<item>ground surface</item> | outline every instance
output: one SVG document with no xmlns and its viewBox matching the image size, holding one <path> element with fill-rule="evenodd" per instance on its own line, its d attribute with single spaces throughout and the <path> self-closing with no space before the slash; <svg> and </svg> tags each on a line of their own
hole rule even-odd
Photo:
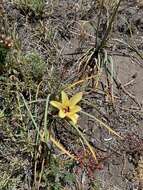
<svg viewBox="0 0 143 190">
<path fill-rule="evenodd" d="M 9 190 L 62 190 L 66 189 L 70 190 L 139 190 L 143 189 L 143 110 L 142 106 L 143 102 L 143 3 L 139 0 L 130 0 L 122 1 L 115 19 L 108 41 L 103 49 L 95 56 L 90 64 L 81 60 L 81 57 L 87 53 L 89 49 L 97 46 L 103 38 L 109 20 L 108 16 L 112 14 L 116 1 L 105 1 L 102 7 L 101 2 L 90 0 L 77 1 L 73 0 L 69 1 L 65 0 L 46 1 L 41 12 L 33 9 L 33 5 L 22 5 L 21 1 L 12 1 L 4 0 L 1 6 L 2 15 L 0 23 L 1 25 L 0 33 L 11 37 L 13 45 L 8 53 L 5 64 L 1 65 L 0 78 L 0 170 L 0 189 Z M 45 103 L 48 94 L 57 99 L 59 96 L 61 89 L 65 89 L 66 86 L 83 79 L 84 81 L 72 89 L 66 89 L 67 93 L 71 95 L 79 91 L 84 91 L 84 97 L 81 103 L 81 107 L 86 114 L 81 113 L 78 122 L 80 129 L 94 148 L 99 162 L 98 165 L 88 150 L 87 145 L 66 122 L 56 117 L 50 109 L 48 112 L 48 119 L 47 126 L 51 133 L 67 150 L 78 157 L 78 161 L 71 160 L 66 156 L 61 155 L 61 151 L 50 142 L 46 143 L 36 140 L 37 136 L 29 113 L 31 113 L 38 127 L 42 130 L 44 125 Z M 101 67 L 97 69 L 96 64 L 102 57 L 106 58 L 106 52 L 110 61 L 105 67 Z M 95 119 L 95 117 L 109 126 L 122 137 L 122 139 L 103 127 L 101 122 Z M 96 74 L 98 77 L 94 80 L 84 80 Z M 96 32 L 99 17 L 101 17 L 98 32 Z M 24 101 L 29 105 L 29 111 L 26 107 Z M 96 37 L 98 37 L 97 44 L 95 45 Z M 33 105 L 32 101 L 36 101 Z"/>
</svg>

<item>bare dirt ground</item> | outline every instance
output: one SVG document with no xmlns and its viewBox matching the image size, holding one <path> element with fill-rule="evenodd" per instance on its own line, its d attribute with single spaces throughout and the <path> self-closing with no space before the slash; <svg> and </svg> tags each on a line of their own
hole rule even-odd
<svg viewBox="0 0 143 190">
<path fill-rule="evenodd" d="M 4 119 L 1 119 L 0 126 L 0 189 L 5 190 L 67 190 L 143 190 L 143 109 L 142 107 L 143 101 L 143 1 L 131 0 L 122 1 L 115 19 L 108 42 L 104 48 L 103 55 L 107 54 L 112 60 L 108 66 L 113 75 L 109 75 L 106 69 L 103 69 L 99 82 L 98 88 L 95 87 L 95 81 L 90 81 L 83 85 L 78 87 L 75 91 L 84 90 L 85 98 L 81 103 L 83 110 L 87 115 L 81 115 L 79 121 L 80 130 L 84 133 L 97 154 L 99 162 L 98 164 L 91 158 L 91 154 L 86 149 L 86 145 L 81 144 L 81 138 L 77 139 L 77 137 L 73 131 L 67 129 L 66 123 L 61 124 L 61 121 L 53 122 L 51 131 L 66 149 L 79 157 L 79 162 L 69 163 L 69 166 L 64 165 L 66 158 L 62 156 L 56 160 L 57 153 L 58 151 L 48 145 L 44 154 L 42 152 L 38 159 L 37 173 L 43 175 L 38 186 L 34 185 L 34 169 L 35 163 L 34 156 L 35 150 L 34 131 L 31 126 L 31 121 L 28 117 L 27 111 L 23 111 L 23 103 L 19 98 L 18 93 L 22 94 L 27 102 L 31 102 L 35 100 L 45 99 L 48 93 L 54 96 L 59 93 L 59 86 L 73 83 L 91 76 L 97 73 L 95 66 L 90 65 L 86 66 L 78 60 L 91 48 L 99 44 L 103 37 L 108 21 L 108 17 L 113 11 L 111 1 L 105 1 L 100 13 L 100 1 L 88 0 L 79 1 L 69 0 L 46 1 L 41 15 L 36 15 L 34 11 L 30 9 L 26 9 L 13 1 L 4 0 L 2 6 L 4 16 L 1 19 L 1 32 L 11 36 L 14 43 L 14 45 L 8 58 L 9 65 L 2 70 L 0 77 L 0 108 L 5 111 Z M 31 80 L 31 67 L 24 64 L 27 60 L 26 55 L 35 50 L 46 64 L 46 72 L 38 74 L 40 69 L 42 71 L 41 65 L 37 70 L 32 71 L 34 76 Z M 44 103 L 41 103 L 37 106 L 29 108 L 34 112 L 37 123 L 42 127 L 44 111 L 43 112 Z M 123 137 L 122 139 L 118 138 L 96 121 L 87 114 L 92 114 L 92 116 L 98 118 Z M 54 162 L 49 166 L 48 154 L 49 148 L 52 153 Z M 101 17 L 100 26 L 97 34 L 95 28 L 98 26 L 98 17 Z M 44 170 L 42 170 L 40 165 L 45 158 Z M 64 176 L 65 172 L 72 174 L 72 176 Z M 99 42 L 95 43 L 97 35 Z M 39 59 L 36 56 L 34 63 Z M 39 181 L 40 177 L 35 180 Z M 42 86 L 40 90 L 39 84 Z M 37 90 L 39 94 L 37 98 Z M 50 168 L 54 167 L 54 171 Z"/>
</svg>

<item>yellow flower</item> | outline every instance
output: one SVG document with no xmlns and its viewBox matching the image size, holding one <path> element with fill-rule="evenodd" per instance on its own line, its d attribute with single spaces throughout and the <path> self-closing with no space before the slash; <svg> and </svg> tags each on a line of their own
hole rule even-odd
<svg viewBox="0 0 143 190">
<path fill-rule="evenodd" d="M 78 117 L 77 111 L 78 113 L 81 109 L 81 107 L 75 104 L 77 104 L 82 98 L 82 94 L 83 96 L 82 92 L 80 92 L 76 94 L 72 97 L 69 99 L 67 94 L 63 91 L 61 93 L 61 97 L 62 101 L 61 102 L 55 101 L 51 101 L 50 104 L 55 107 L 59 109 L 59 114 L 58 114 L 60 118 L 64 118 L 66 117 L 70 119 L 75 124 L 76 124 L 79 116 Z"/>
</svg>

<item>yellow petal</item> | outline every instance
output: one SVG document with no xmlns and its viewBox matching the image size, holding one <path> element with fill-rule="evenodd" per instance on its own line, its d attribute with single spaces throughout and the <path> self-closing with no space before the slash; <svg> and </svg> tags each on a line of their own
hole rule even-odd
<svg viewBox="0 0 143 190">
<path fill-rule="evenodd" d="M 71 98 L 69 104 L 70 102 L 70 107 L 72 107 L 76 105 L 82 98 L 83 93 L 81 92 L 80 92 L 76 94 Z"/>
<path fill-rule="evenodd" d="M 77 105 L 73 106 L 70 110 L 70 113 L 73 114 L 77 113 L 77 112 L 81 111 L 81 107 Z"/>
<path fill-rule="evenodd" d="M 63 108 L 62 104 L 60 102 L 56 101 L 50 101 L 50 104 L 55 107 L 59 109 L 59 110 Z"/>
<path fill-rule="evenodd" d="M 69 105 L 69 99 L 67 95 L 64 91 L 61 92 L 62 104 L 66 106 Z"/>
<path fill-rule="evenodd" d="M 76 124 L 79 116 L 76 114 L 68 114 L 67 117 L 71 119 L 74 124 Z"/>
<path fill-rule="evenodd" d="M 62 109 L 58 112 L 60 113 L 58 114 L 60 118 L 64 118 L 66 115 Z"/>
</svg>

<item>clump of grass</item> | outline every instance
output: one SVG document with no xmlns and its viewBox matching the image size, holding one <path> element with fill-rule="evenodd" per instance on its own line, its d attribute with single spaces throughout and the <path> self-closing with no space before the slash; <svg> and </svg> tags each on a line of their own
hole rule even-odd
<svg viewBox="0 0 143 190">
<path fill-rule="evenodd" d="M 29 71 L 30 73 L 28 74 L 32 76 L 34 80 L 39 80 L 37 81 L 41 80 L 45 70 L 46 70 L 46 64 L 45 62 L 39 54 L 35 52 L 31 52 L 25 55 L 26 68 L 28 66 L 30 70 Z"/>
<path fill-rule="evenodd" d="M 40 56 L 38 52 L 34 51 L 29 52 L 24 55 L 21 51 L 17 51 L 19 52 L 14 52 L 14 53 L 10 55 L 8 60 L 11 66 L 10 71 L 11 69 L 11 73 L 15 75 L 20 80 L 25 82 L 26 83 L 25 87 L 26 86 L 30 83 L 39 82 L 41 81 L 44 74 L 47 68 L 46 67 L 47 65 L 43 58 Z"/>
<path fill-rule="evenodd" d="M 40 15 L 44 12 L 43 11 L 45 4 L 45 0 L 14 0 L 14 1 L 20 9 L 26 12 L 28 11 L 32 11 L 36 16 Z"/>
<path fill-rule="evenodd" d="M 72 161 L 68 161 L 68 162 L 63 164 L 58 158 L 54 158 L 52 155 L 50 163 L 48 168 L 46 169 L 45 170 L 43 174 L 43 180 L 46 181 L 45 186 L 46 187 L 50 189 L 56 190 L 60 190 L 64 188 L 64 186 L 69 185 L 74 185 L 75 181 L 76 181 L 75 178 L 74 174 L 69 172 L 69 171 L 73 169 L 74 165 L 74 162 Z"/>
</svg>

